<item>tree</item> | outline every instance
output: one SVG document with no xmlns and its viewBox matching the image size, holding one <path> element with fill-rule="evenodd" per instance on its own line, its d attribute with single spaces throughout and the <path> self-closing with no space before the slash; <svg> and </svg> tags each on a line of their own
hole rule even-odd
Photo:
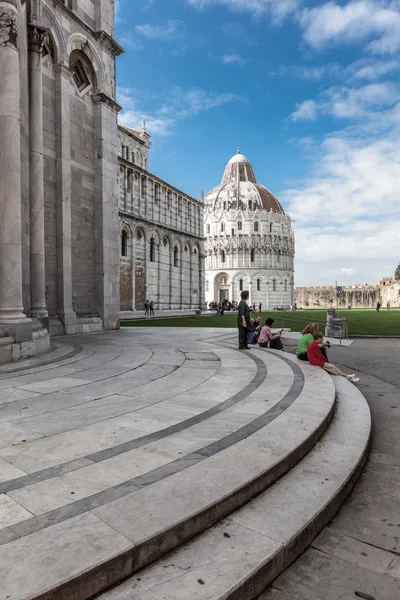
<svg viewBox="0 0 400 600">
<path fill-rule="evenodd" d="M 395 280 L 400 280 L 400 262 L 395 271 Z"/>
</svg>

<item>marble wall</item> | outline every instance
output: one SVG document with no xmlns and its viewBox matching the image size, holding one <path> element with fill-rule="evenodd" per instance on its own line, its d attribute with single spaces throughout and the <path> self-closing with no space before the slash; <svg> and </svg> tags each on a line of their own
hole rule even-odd
<svg viewBox="0 0 400 600">
<path fill-rule="evenodd" d="M 119 127 L 119 207 L 120 229 L 120 270 L 121 310 L 142 310 L 146 299 L 153 301 L 158 310 L 195 308 L 204 304 L 204 266 L 203 203 L 190 197 L 146 170 L 143 165 L 147 164 L 150 145 L 150 138 L 144 129 L 137 131 Z"/>
</svg>

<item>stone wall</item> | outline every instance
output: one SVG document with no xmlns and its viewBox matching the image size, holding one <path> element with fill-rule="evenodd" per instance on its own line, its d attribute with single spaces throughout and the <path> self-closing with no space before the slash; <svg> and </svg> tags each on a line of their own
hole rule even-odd
<svg viewBox="0 0 400 600">
<path fill-rule="evenodd" d="M 307 287 L 297 287 L 295 290 L 295 302 L 299 308 L 324 308 L 337 305 L 340 308 L 346 308 L 350 305 L 353 308 L 374 308 L 379 300 L 384 307 L 389 300 L 392 307 L 400 306 L 400 282 L 387 283 L 374 286 L 350 286 L 342 288 L 342 293 L 337 295 L 335 286 Z"/>
<path fill-rule="evenodd" d="M 115 56 L 122 51 L 112 39 L 114 27 L 114 0 L 70 0 L 53 2 L 43 1 L 42 21 L 51 31 L 43 53 L 43 71 L 44 166 L 46 297 L 49 316 L 62 320 L 66 333 L 82 330 L 78 320 L 90 316 L 100 316 L 106 329 L 118 327 L 119 301 L 119 264 L 118 253 L 119 239 L 116 185 L 117 175 L 117 129 L 116 118 L 119 108 L 115 102 Z"/>
</svg>

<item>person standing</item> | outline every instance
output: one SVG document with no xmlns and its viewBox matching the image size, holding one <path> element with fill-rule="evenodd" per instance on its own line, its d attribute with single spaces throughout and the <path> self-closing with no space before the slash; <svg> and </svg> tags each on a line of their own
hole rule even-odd
<svg viewBox="0 0 400 600">
<path fill-rule="evenodd" d="M 389 312 L 390 308 L 390 301 L 388 301 L 387 304 L 387 309 Z"/>
<path fill-rule="evenodd" d="M 262 303 L 259 303 L 259 313 L 263 312 L 262 311 Z"/>
<path fill-rule="evenodd" d="M 147 299 L 144 304 L 145 315 L 146 317 L 149 313 L 149 302 Z"/>
<path fill-rule="evenodd" d="M 153 301 L 150 301 L 149 304 L 149 308 L 150 316 L 154 316 L 154 305 Z"/>
<path fill-rule="evenodd" d="M 239 349 L 243 349 L 248 350 L 250 349 L 247 342 L 247 333 L 250 326 L 250 309 L 246 301 L 249 299 L 249 291 L 241 291 L 241 300 L 239 303 L 238 310 L 237 323 L 238 327 Z"/>
<path fill-rule="evenodd" d="M 381 304 L 378 300 L 376 307 L 376 311 L 379 312 L 381 307 Z"/>
</svg>

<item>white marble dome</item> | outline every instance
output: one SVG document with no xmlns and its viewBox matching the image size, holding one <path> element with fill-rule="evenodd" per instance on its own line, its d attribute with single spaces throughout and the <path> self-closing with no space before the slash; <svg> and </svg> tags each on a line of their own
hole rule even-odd
<svg viewBox="0 0 400 600">
<path fill-rule="evenodd" d="M 238 209 L 240 208 L 252 210 L 259 209 L 284 214 L 284 210 L 276 197 L 265 187 L 257 183 L 251 164 L 245 156 L 240 153 L 240 149 L 238 149 L 238 153 L 230 159 L 225 169 L 221 184 L 214 188 L 205 198 L 206 203 L 212 208 L 217 209 L 222 206 L 223 210 Z"/>
<path fill-rule="evenodd" d="M 294 251 L 294 237 L 290 216 L 286 214 L 278 199 L 265 187 L 257 182 L 251 163 L 238 149 L 238 153 L 232 157 L 226 165 L 221 183 L 210 191 L 205 197 L 206 271 L 206 300 L 220 302 L 224 300 L 238 301 L 242 289 L 250 289 L 250 303 L 261 304 L 265 307 L 269 306 L 293 304 L 294 273 L 293 269 Z"/>
</svg>

